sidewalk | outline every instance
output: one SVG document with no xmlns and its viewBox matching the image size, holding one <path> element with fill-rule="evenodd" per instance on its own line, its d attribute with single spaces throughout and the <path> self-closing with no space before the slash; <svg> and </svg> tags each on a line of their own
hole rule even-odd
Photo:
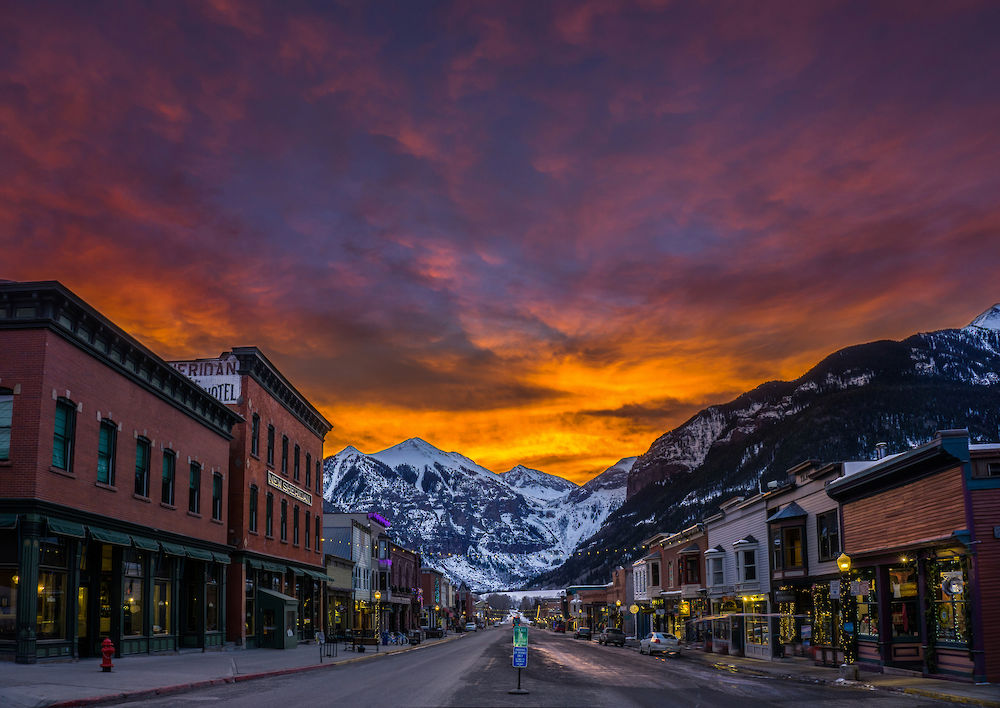
<svg viewBox="0 0 1000 708">
<path fill-rule="evenodd" d="M 860 671 L 859 681 L 849 681 L 841 678 L 838 668 L 816 666 L 809 659 L 780 659 L 769 661 L 709 653 L 697 648 L 682 647 L 681 657 L 685 660 L 696 661 L 719 670 L 778 678 L 808 683 L 842 685 L 859 689 L 892 691 L 916 696 L 972 705 L 1000 708 L 1000 684 L 980 685 L 938 679 Z"/>
<path fill-rule="evenodd" d="M 207 686 L 312 670 L 358 661 L 374 660 L 381 656 L 404 651 L 418 651 L 426 647 L 459 639 L 463 634 L 453 634 L 441 639 L 425 640 L 417 646 L 381 646 L 376 654 L 374 646 L 368 646 L 363 654 L 343 650 L 343 643 L 338 643 L 338 656 L 320 658 L 319 646 L 310 642 L 288 650 L 261 649 L 205 652 L 197 651 L 165 655 L 140 655 L 114 659 L 114 669 L 107 674 L 100 670 L 100 658 L 47 662 L 30 665 L 0 662 L 0 706 L 7 708 L 29 708 L 83 706 L 173 693 Z"/>
</svg>

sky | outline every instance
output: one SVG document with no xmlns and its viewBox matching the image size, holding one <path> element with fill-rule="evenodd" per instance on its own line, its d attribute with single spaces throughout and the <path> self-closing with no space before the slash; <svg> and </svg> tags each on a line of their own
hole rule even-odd
<svg viewBox="0 0 1000 708">
<path fill-rule="evenodd" d="M 60 281 L 167 360 L 212 357 L 234 346 L 257 345 L 335 426 L 324 442 L 328 456 L 349 445 L 371 453 L 415 436 L 500 472 L 519 463 L 581 482 L 627 456 L 643 454 L 655 439 L 708 405 L 725 402 L 766 380 L 795 378 L 841 346 L 966 324 L 1000 298 L 1000 41 L 1000 4 L 993 2 L 691 2 L 687 1 L 319 2 L 7 2 L 0 13 L 0 279 Z"/>
</svg>

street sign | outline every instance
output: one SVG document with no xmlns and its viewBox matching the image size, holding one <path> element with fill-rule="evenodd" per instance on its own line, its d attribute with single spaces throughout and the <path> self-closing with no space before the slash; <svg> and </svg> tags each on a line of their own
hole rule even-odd
<svg viewBox="0 0 1000 708">
<path fill-rule="evenodd" d="M 528 645 L 528 627 L 513 627 L 513 647 L 522 647 L 526 648 Z"/>
<path fill-rule="evenodd" d="M 527 668 L 527 658 L 528 652 L 527 647 L 519 647 L 515 646 L 513 649 L 513 660 L 512 664 L 514 668 Z"/>
</svg>

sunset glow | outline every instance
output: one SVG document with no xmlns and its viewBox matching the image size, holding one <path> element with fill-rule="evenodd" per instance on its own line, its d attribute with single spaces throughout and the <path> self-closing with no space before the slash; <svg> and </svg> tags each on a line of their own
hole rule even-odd
<svg viewBox="0 0 1000 708">
<path fill-rule="evenodd" d="M 0 21 L 0 280 L 59 280 L 166 359 L 208 358 L 234 346 L 257 345 L 333 424 L 325 454 L 350 444 L 370 453 L 415 436 L 500 472 L 518 463 L 583 482 L 623 457 L 645 453 L 654 439 L 701 409 L 769 380 L 796 378 L 827 354 L 847 345 L 965 324 L 1000 298 L 1000 42 L 1000 4 L 987 2 L 550 2 L 249 3 L 216 0 L 186 3 L 7 3 Z"/>
</svg>

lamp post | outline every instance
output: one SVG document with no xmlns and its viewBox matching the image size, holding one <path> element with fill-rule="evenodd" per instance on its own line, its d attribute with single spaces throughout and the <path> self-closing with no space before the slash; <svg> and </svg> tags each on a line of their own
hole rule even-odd
<svg viewBox="0 0 1000 708">
<path fill-rule="evenodd" d="M 616 600 L 616 627 L 620 629 L 622 628 L 621 607 L 622 603 L 620 599 Z"/>
<path fill-rule="evenodd" d="M 858 670 L 856 665 L 857 653 L 855 640 L 856 634 L 856 603 L 850 589 L 850 573 L 853 561 L 845 551 L 837 559 L 837 566 L 841 574 L 840 583 L 841 635 L 844 652 L 844 663 L 841 667 L 841 677 L 853 680 L 858 680 Z"/>
<path fill-rule="evenodd" d="M 381 610 L 380 605 L 381 597 L 381 593 L 376 590 L 373 596 L 375 600 L 375 615 L 374 630 L 376 642 L 376 649 L 378 652 L 378 647 L 381 641 L 381 634 L 380 630 L 381 622 Z"/>
</svg>

